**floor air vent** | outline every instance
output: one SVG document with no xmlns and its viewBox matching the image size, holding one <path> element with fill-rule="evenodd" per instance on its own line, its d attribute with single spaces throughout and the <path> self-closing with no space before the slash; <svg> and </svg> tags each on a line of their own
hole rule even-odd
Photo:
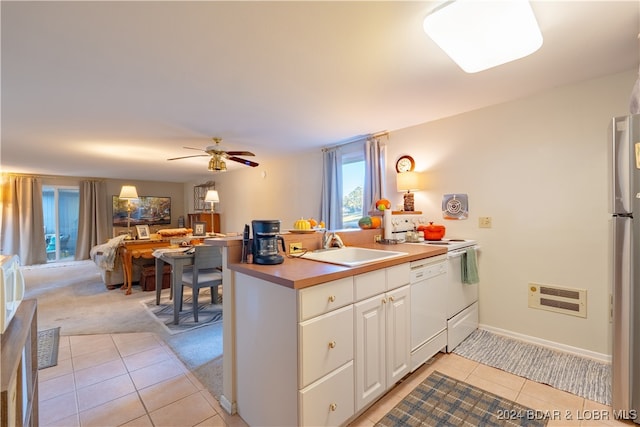
<svg viewBox="0 0 640 427">
<path fill-rule="evenodd" d="M 529 308 L 541 309 L 586 318 L 586 297 L 587 291 L 583 289 L 565 288 L 552 285 L 545 285 L 534 283 L 529 283 Z"/>
</svg>

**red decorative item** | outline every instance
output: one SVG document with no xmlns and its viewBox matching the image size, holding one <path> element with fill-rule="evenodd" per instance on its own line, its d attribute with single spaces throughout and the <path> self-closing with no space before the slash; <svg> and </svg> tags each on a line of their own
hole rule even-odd
<svg viewBox="0 0 640 427">
<path fill-rule="evenodd" d="M 440 240 L 444 237 L 445 233 L 445 226 L 441 225 L 435 225 L 431 221 L 428 226 L 425 226 L 423 231 L 424 233 L 424 238 L 427 240 Z"/>
</svg>

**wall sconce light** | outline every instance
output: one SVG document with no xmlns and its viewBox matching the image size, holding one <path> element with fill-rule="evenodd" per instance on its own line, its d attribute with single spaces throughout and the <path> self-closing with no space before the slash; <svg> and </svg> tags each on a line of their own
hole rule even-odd
<svg viewBox="0 0 640 427">
<path fill-rule="evenodd" d="M 138 199 L 138 196 L 136 187 L 132 185 L 122 185 L 120 194 L 118 198 L 127 200 L 127 238 L 132 239 L 130 226 L 131 218 L 131 199 Z"/>
<path fill-rule="evenodd" d="M 214 203 L 220 202 L 219 201 L 219 195 L 217 191 L 215 190 L 208 190 L 205 196 L 205 197 L 204 201 L 210 203 L 211 205 L 211 233 L 214 233 Z"/>
<path fill-rule="evenodd" d="M 418 191 L 422 189 L 422 185 L 419 173 L 413 171 L 410 171 L 397 174 L 397 189 L 399 192 L 406 191 L 404 195 L 404 211 L 409 211 L 411 212 L 415 210 L 414 201 L 414 194 L 410 191 Z"/>
<path fill-rule="evenodd" d="M 430 13 L 424 20 L 423 29 L 443 51 L 467 73 L 473 73 L 481 71 L 522 58 L 538 50 L 543 45 L 543 38 L 530 4 L 528 0 L 494 1 L 454 0 L 445 2 Z"/>
</svg>

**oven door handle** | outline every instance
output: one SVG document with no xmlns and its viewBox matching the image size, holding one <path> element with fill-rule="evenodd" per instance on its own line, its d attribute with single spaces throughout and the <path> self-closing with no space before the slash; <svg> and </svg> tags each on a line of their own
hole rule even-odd
<svg viewBox="0 0 640 427">
<path fill-rule="evenodd" d="M 448 258 L 455 258 L 460 257 L 466 253 L 466 248 L 462 248 L 464 249 L 460 249 L 448 252 L 447 255 Z M 476 251 L 476 252 L 480 250 L 482 248 L 479 246 L 472 246 Z"/>
</svg>

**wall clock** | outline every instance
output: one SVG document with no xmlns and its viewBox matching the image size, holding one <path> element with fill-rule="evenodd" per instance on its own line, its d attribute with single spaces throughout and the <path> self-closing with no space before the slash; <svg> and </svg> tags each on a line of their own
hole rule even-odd
<svg viewBox="0 0 640 427">
<path fill-rule="evenodd" d="M 415 164 L 414 160 L 411 156 L 405 155 L 403 155 L 397 160 L 396 165 L 396 172 L 401 173 L 414 170 Z"/>
</svg>

